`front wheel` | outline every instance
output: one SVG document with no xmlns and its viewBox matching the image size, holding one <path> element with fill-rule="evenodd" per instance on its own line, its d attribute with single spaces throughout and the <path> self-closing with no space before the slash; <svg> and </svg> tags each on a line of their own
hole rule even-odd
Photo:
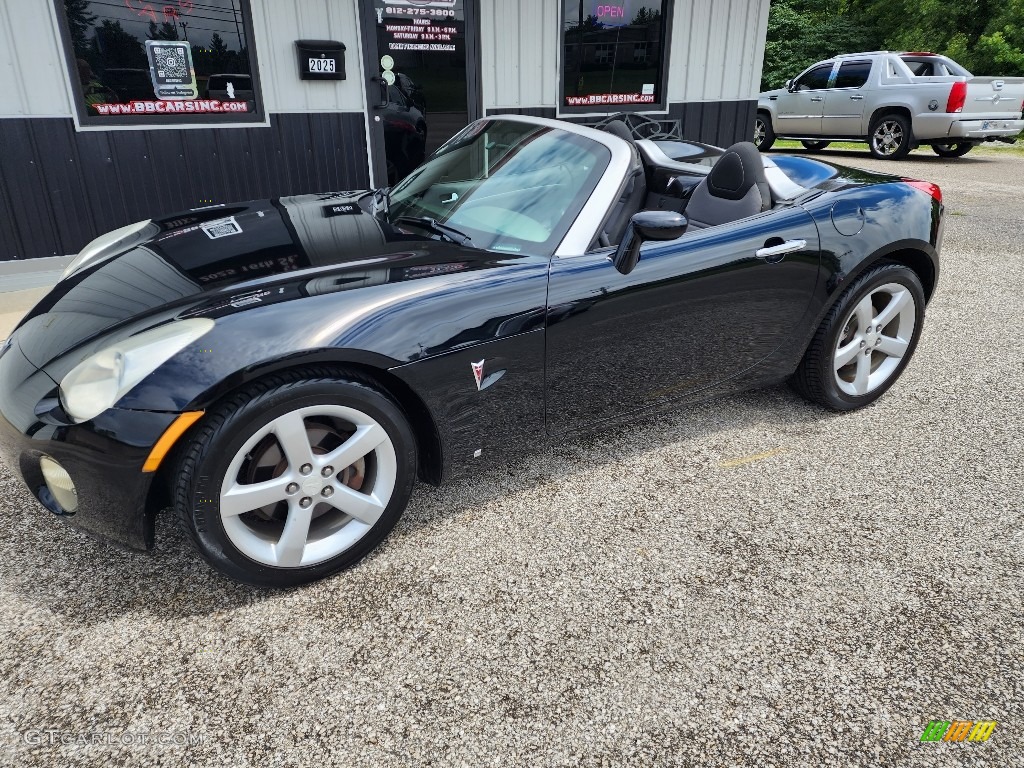
<svg viewBox="0 0 1024 768">
<path fill-rule="evenodd" d="M 902 265 L 885 264 L 869 270 L 844 293 L 822 322 L 791 381 L 794 388 L 806 398 L 834 410 L 844 411 L 863 407 L 880 397 L 899 377 L 915 351 L 923 325 L 925 300 L 923 288 L 917 274 Z"/>
<path fill-rule="evenodd" d="M 416 464 L 415 439 L 399 407 L 372 383 L 355 376 L 335 379 L 328 371 L 312 370 L 304 372 L 291 371 L 271 376 L 209 410 L 182 453 L 176 476 L 175 505 L 186 532 L 201 556 L 217 570 L 238 581 L 261 587 L 287 587 L 320 579 L 358 562 L 377 546 L 397 523 L 411 494 Z"/>
<path fill-rule="evenodd" d="M 946 158 L 954 158 L 961 157 L 967 154 L 974 147 L 970 142 L 964 143 L 934 143 L 931 145 L 934 152 L 941 157 Z"/>
<path fill-rule="evenodd" d="M 770 116 L 766 113 L 760 111 L 756 116 L 755 121 L 753 142 L 759 151 L 764 152 L 768 151 L 775 143 L 776 137 L 772 127 Z"/>
<path fill-rule="evenodd" d="M 909 152 L 912 144 L 911 125 L 907 118 L 899 114 L 888 114 L 876 119 L 873 123 L 867 138 L 871 153 L 875 158 L 892 160 L 904 158 Z"/>
<path fill-rule="evenodd" d="M 831 142 L 827 141 L 811 141 L 805 140 L 800 142 L 808 151 L 815 152 L 820 151 L 828 147 Z"/>
</svg>

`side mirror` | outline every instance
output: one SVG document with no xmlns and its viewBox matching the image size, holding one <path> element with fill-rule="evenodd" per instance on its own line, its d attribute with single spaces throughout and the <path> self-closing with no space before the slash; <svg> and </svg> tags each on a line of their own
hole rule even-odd
<svg viewBox="0 0 1024 768">
<path fill-rule="evenodd" d="M 638 262 L 642 244 L 647 241 L 670 241 L 682 237 L 688 226 L 688 221 L 684 215 L 673 211 L 641 211 L 633 216 L 617 249 L 614 260 L 615 267 L 624 275 L 630 274 L 635 268 Z"/>
<path fill-rule="evenodd" d="M 786 90 L 791 93 L 794 92 L 794 81 L 792 80 L 787 80 L 785 86 Z"/>
</svg>

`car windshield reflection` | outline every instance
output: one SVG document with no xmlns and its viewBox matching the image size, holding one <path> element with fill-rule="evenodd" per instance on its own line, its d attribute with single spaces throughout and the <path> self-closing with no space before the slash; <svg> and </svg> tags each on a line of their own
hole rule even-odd
<svg viewBox="0 0 1024 768">
<path fill-rule="evenodd" d="M 609 150 L 596 141 L 558 129 L 513 121 L 486 120 L 473 123 L 441 148 L 391 192 L 388 219 L 395 225 L 401 217 L 432 219 L 467 234 L 476 247 L 487 250 L 552 254 L 606 171 L 611 157 Z"/>
</svg>

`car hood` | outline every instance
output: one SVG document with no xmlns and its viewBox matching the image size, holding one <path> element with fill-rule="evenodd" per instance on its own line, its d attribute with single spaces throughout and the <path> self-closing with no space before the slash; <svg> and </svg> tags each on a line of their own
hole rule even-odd
<svg viewBox="0 0 1024 768">
<path fill-rule="evenodd" d="M 759 99 L 767 99 L 771 97 L 776 97 L 783 94 L 787 93 L 786 88 L 781 88 L 759 93 Z"/>
<path fill-rule="evenodd" d="M 481 257 L 477 252 L 397 229 L 368 211 L 369 197 L 361 192 L 277 198 L 192 211 L 154 220 L 156 232 L 124 253 L 89 266 L 59 283 L 22 321 L 15 333 L 20 349 L 33 364 L 41 368 L 88 341 L 122 327 L 124 337 L 175 317 L 232 313 L 257 304 L 294 299 L 323 290 L 331 292 L 473 268 Z"/>
</svg>

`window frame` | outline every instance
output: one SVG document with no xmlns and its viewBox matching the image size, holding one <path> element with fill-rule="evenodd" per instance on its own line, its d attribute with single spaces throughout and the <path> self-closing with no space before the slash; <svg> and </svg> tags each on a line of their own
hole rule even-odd
<svg viewBox="0 0 1024 768">
<path fill-rule="evenodd" d="M 835 62 L 824 64 L 818 64 L 809 68 L 794 80 L 794 93 L 815 92 L 831 89 L 834 78 L 834 74 L 838 70 Z M 825 85 L 819 88 L 808 88 L 800 89 L 801 82 L 805 77 L 813 73 L 826 70 L 827 68 L 828 74 L 825 80 Z"/>
<path fill-rule="evenodd" d="M 832 89 L 853 90 L 858 90 L 865 87 L 870 80 L 874 64 L 870 59 L 850 59 L 848 60 L 841 60 L 831 76 L 830 83 Z M 864 78 L 864 81 L 859 85 L 840 85 L 839 78 L 842 74 L 842 70 L 844 66 L 858 66 L 867 65 L 867 73 Z"/>
<path fill-rule="evenodd" d="M 78 75 L 77 57 L 73 48 L 67 16 L 63 8 L 63 0 L 52 0 L 50 6 L 59 31 L 59 42 L 62 48 L 70 99 L 76 128 L 83 129 L 126 130 L 142 128 L 182 129 L 218 127 L 256 127 L 269 125 L 268 115 L 265 107 L 253 24 L 251 0 L 237 0 L 242 17 L 241 22 L 247 46 L 255 111 L 248 113 L 170 114 L 144 114 L 113 117 L 89 114 L 85 101 L 85 94 Z"/>
<path fill-rule="evenodd" d="M 673 24 L 674 0 L 660 0 L 662 4 L 662 34 L 661 43 L 662 53 L 659 69 L 660 101 L 637 104 L 600 104 L 576 106 L 565 105 L 566 66 L 565 43 L 566 17 L 564 0 L 558 0 L 558 17 L 560 25 L 558 39 L 558 78 L 556 92 L 557 98 L 556 116 L 578 117 L 590 115 L 605 115 L 622 112 L 631 113 L 650 113 L 667 114 L 669 110 L 669 80 Z"/>
</svg>

